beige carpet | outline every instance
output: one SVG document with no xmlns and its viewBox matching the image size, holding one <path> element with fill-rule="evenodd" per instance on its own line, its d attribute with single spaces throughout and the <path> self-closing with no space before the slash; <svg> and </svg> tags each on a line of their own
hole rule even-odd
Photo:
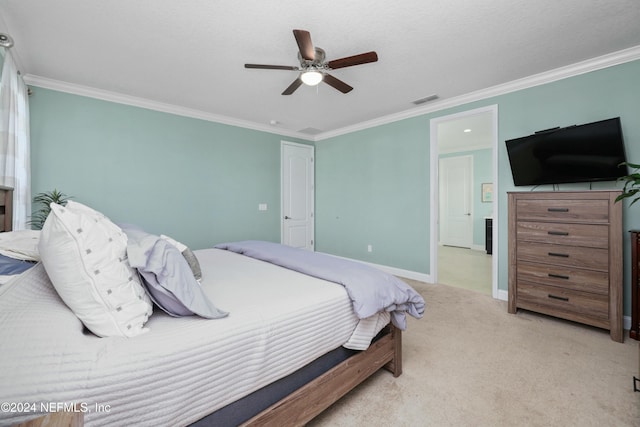
<svg viewBox="0 0 640 427">
<path fill-rule="evenodd" d="M 611 341 L 607 331 L 522 311 L 515 315 L 508 314 L 506 304 L 481 293 L 447 286 L 408 281 L 426 298 L 427 308 L 424 319 L 418 320 L 410 319 L 408 330 L 403 334 L 404 374 L 396 379 L 389 372 L 380 371 L 311 422 L 309 426 L 623 426 L 640 426 L 640 393 L 633 391 L 633 375 L 638 376 L 640 369 L 639 342 L 626 337 L 623 344 Z"/>
<path fill-rule="evenodd" d="M 438 281 L 439 283 L 472 290 L 484 293 L 488 295 L 492 295 L 492 256 L 483 251 L 473 250 L 467 248 L 463 248 L 447 246 L 438 246 Z"/>
</svg>

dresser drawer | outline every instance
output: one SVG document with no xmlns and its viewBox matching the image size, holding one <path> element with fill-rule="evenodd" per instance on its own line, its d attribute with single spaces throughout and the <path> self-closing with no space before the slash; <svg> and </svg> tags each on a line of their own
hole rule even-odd
<svg viewBox="0 0 640 427">
<path fill-rule="evenodd" d="M 593 222 L 608 223 L 609 219 L 609 201 L 604 199 L 596 200 L 581 199 L 571 200 L 566 200 L 560 199 L 521 199 L 516 202 L 516 213 L 518 220 L 529 220 L 536 221 L 541 220 L 562 221 Z"/>
<path fill-rule="evenodd" d="M 519 221 L 516 227 L 516 236 L 518 243 L 522 241 L 527 241 L 572 246 L 589 247 L 607 249 L 609 245 L 609 229 L 607 225 L 603 225 L 537 222 Z"/>
<path fill-rule="evenodd" d="M 533 284 L 540 284 L 554 286 L 564 289 L 581 291 L 595 293 L 608 296 L 609 288 L 608 272 L 586 270 L 570 267 L 531 263 L 523 261 L 518 264 L 517 271 L 517 277 L 518 285 L 522 282 L 527 282 Z"/>
<path fill-rule="evenodd" d="M 536 285 L 532 285 L 525 283 L 518 283 L 518 307 L 572 320 L 579 320 L 595 326 L 606 326 L 609 315 L 609 301 L 607 296 L 600 295 L 562 289 L 550 286 Z M 592 321 L 585 321 L 588 319 Z M 598 322 L 605 322 L 601 324 Z"/>
<path fill-rule="evenodd" d="M 583 268 L 600 271 L 607 272 L 609 267 L 608 250 L 603 248 L 597 248 L 570 246 L 524 241 L 517 242 L 517 259 L 520 261 L 526 261 L 572 267 Z"/>
</svg>

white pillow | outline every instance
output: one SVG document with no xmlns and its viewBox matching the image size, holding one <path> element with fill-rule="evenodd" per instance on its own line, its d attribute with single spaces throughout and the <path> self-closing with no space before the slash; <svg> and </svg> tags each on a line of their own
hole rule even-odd
<svg viewBox="0 0 640 427">
<path fill-rule="evenodd" d="M 32 261 L 39 261 L 40 259 L 38 249 L 38 245 L 40 234 L 40 230 L 21 230 L 17 231 L 4 232 L 0 233 L 0 254 L 16 259 Z"/>
<path fill-rule="evenodd" d="M 40 237 L 39 250 L 41 260 L 50 279 L 62 299 L 90 331 L 101 337 L 117 336 L 132 337 L 147 331 L 143 326 L 152 312 L 152 304 L 140 282 L 138 274 L 129 264 L 126 253 L 127 237 L 123 231 L 102 214 L 78 202 L 68 201 L 66 207 L 51 202 L 51 212 L 44 224 Z"/>
</svg>

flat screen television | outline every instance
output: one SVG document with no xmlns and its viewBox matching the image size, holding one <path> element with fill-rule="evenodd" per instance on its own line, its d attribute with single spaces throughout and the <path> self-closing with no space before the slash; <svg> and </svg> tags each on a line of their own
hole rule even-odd
<svg viewBox="0 0 640 427">
<path fill-rule="evenodd" d="M 626 165 L 618 166 L 626 160 L 620 117 L 590 123 L 540 131 L 531 135 L 505 141 L 515 186 L 602 181 L 613 181 L 620 177 L 629 174 Z"/>
</svg>

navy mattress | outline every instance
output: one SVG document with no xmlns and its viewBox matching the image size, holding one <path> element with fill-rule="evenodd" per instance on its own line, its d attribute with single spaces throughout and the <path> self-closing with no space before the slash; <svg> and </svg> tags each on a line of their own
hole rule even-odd
<svg viewBox="0 0 640 427">
<path fill-rule="evenodd" d="M 13 258 L 0 254 L 0 275 L 14 275 L 19 274 L 25 271 L 34 266 L 37 262 L 21 260 Z"/>
<path fill-rule="evenodd" d="M 251 418 L 311 381 L 328 371 L 332 368 L 360 351 L 340 347 L 324 355 L 297 371 L 233 403 L 228 405 L 192 424 L 191 427 L 205 427 L 209 426 L 222 427 L 233 427 L 247 421 Z"/>
</svg>

